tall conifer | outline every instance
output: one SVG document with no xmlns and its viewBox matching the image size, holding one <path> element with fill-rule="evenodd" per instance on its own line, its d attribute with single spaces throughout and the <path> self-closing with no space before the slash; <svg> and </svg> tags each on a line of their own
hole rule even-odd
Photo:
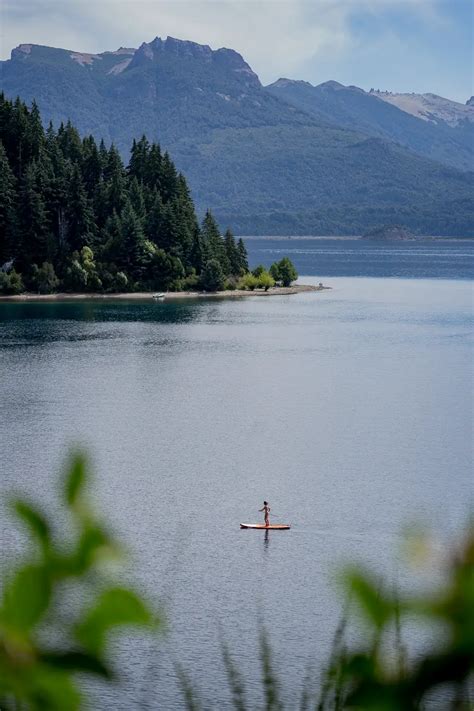
<svg viewBox="0 0 474 711">
<path fill-rule="evenodd" d="M 128 173 L 132 178 L 136 178 L 139 183 L 146 181 L 147 175 L 147 166 L 149 147 L 148 140 L 144 134 L 138 142 L 134 140 L 132 146 L 130 159 L 128 167 Z"/>
<path fill-rule="evenodd" d="M 242 238 L 238 238 L 237 247 L 240 259 L 240 268 L 242 273 L 249 271 L 248 256 L 246 247 Z"/>
<path fill-rule="evenodd" d="M 79 166 L 75 165 L 73 169 L 68 191 L 67 212 L 68 225 L 67 232 L 67 238 L 68 246 L 70 251 L 80 250 L 84 246 L 93 244 L 95 232 L 96 232 L 93 212 L 90 202 L 87 197 Z"/>
<path fill-rule="evenodd" d="M 16 181 L 8 161 L 3 144 L 0 140 L 0 268 L 5 261 L 14 256 L 14 238 L 16 223 Z"/>
<path fill-rule="evenodd" d="M 107 162 L 104 171 L 104 178 L 107 184 L 108 202 L 108 210 L 110 215 L 115 208 L 119 214 L 125 204 L 126 190 L 125 173 L 120 155 L 116 148 L 113 144 L 108 152 Z"/>
<path fill-rule="evenodd" d="M 218 225 L 211 212 L 207 210 L 202 223 L 201 233 L 206 255 L 206 261 L 213 260 L 218 260 L 223 273 L 226 275 L 230 273 L 230 266 L 225 247 Z"/>
<path fill-rule="evenodd" d="M 18 225 L 19 243 L 17 256 L 19 264 L 19 270 L 28 273 L 33 264 L 41 264 L 48 259 L 48 244 L 50 233 L 46 208 L 37 179 L 37 168 L 35 163 L 31 162 L 26 168 L 23 175 L 19 194 L 18 215 Z"/>
<path fill-rule="evenodd" d="M 240 276 L 242 272 L 242 267 L 240 254 L 233 235 L 230 229 L 227 229 L 224 236 L 224 241 L 227 257 L 230 267 L 230 273 L 235 276 Z"/>
</svg>

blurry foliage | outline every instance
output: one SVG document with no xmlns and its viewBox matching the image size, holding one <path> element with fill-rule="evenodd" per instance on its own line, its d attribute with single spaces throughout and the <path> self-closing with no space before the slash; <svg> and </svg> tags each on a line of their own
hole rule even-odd
<svg viewBox="0 0 474 711">
<path fill-rule="evenodd" d="M 357 646 L 349 645 L 346 639 L 349 615 L 345 611 L 335 633 L 328 662 L 322 674 L 310 673 L 290 706 L 283 706 L 281 690 L 284 681 L 274 670 L 270 645 L 264 629 L 260 633 L 260 680 L 266 711 L 275 711 L 285 708 L 306 711 L 341 711 L 345 709 L 364 711 L 430 711 L 435 693 L 443 692 L 435 707 L 448 711 L 472 711 L 474 704 L 471 693 L 474 685 L 474 531 L 472 526 L 450 558 L 444 584 L 422 595 L 400 595 L 369 573 L 355 568 L 346 571 L 343 577 L 345 591 L 352 606 L 356 605 L 365 618 L 368 628 Z M 401 628 L 404 620 L 425 622 L 432 631 L 442 627 L 443 633 L 423 652 L 410 661 L 401 640 Z M 247 702 L 245 678 L 236 665 L 226 645 L 222 645 L 222 656 L 234 710 L 239 711 L 255 708 Z M 182 672 L 180 679 L 187 710 L 200 708 L 199 694 Z"/>
<path fill-rule="evenodd" d="M 159 623 L 142 599 L 131 590 L 111 583 L 105 572 L 105 561 L 119 552 L 107 529 L 94 517 L 85 492 L 88 475 L 85 457 L 77 453 L 72 458 L 62 484 L 62 498 L 68 519 L 62 536 L 53 534 L 55 521 L 34 505 L 20 498 L 12 504 L 16 515 L 28 529 L 32 540 L 25 559 L 3 580 L 0 613 L 0 709 L 31 709 L 71 711 L 81 706 L 81 693 L 73 677 L 78 672 L 97 675 L 110 680 L 114 676 L 106 655 L 109 633 L 118 626 L 130 625 L 153 629 Z M 76 610 L 72 598 L 85 603 Z"/>
<path fill-rule="evenodd" d="M 67 520 L 61 532 L 53 518 L 22 498 L 12 503 L 17 516 L 28 528 L 32 542 L 25 559 L 3 579 L 0 612 L 0 708 L 69 711 L 80 708 L 84 700 L 75 678 L 78 673 L 94 674 L 109 681 L 115 677 L 107 656 L 109 633 L 119 626 L 130 625 L 152 630 L 160 623 L 136 592 L 110 582 L 106 562 L 117 557 L 118 550 L 113 538 L 92 512 L 86 493 L 88 468 L 84 456 L 75 453 L 63 478 L 62 501 Z M 279 711 L 284 708 L 320 711 L 337 711 L 348 709 L 383 711 L 418 711 L 430 709 L 438 691 L 443 710 L 466 711 L 473 708 L 468 691 L 474 682 L 474 530 L 471 525 L 449 559 L 442 583 L 422 593 L 398 593 L 371 573 L 355 568 L 346 571 L 342 579 L 349 603 L 337 627 L 328 661 L 321 673 L 309 670 L 290 707 L 284 707 L 283 680 L 275 670 L 271 647 L 264 628 L 260 627 L 259 652 L 263 706 L 267 711 Z M 248 700 L 245 679 L 225 642 L 221 643 L 221 651 L 232 707 L 238 711 L 255 708 Z M 415 621 L 426 623 L 429 630 L 438 632 L 422 650 L 409 659 L 401 639 L 404 622 L 412 627 Z M 210 708 L 202 702 L 186 670 L 176 664 L 176 673 L 186 709 Z M 356 605 L 368 625 L 356 644 L 347 642 L 348 610 Z M 417 566 L 423 560 L 424 542 L 418 537 L 413 558 Z"/>
<path fill-rule="evenodd" d="M 469 683 L 474 681 L 474 530 L 471 525 L 457 551 L 453 552 L 444 586 L 420 596 L 412 595 L 398 596 L 373 576 L 355 569 L 346 573 L 346 583 L 367 620 L 370 628 L 369 640 L 354 651 L 339 654 L 332 669 L 342 677 L 346 691 L 346 707 L 381 711 L 426 709 L 430 694 L 442 685 L 450 690 L 451 700 L 446 708 L 468 711 L 474 707 L 469 702 Z M 419 619 L 427 623 L 432 630 L 441 626 L 444 632 L 435 645 L 411 663 L 407 660 L 400 642 L 400 628 L 405 618 Z M 390 654 L 384 643 L 391 627 L 395 632 L 395 654 Z"/>
</svg>

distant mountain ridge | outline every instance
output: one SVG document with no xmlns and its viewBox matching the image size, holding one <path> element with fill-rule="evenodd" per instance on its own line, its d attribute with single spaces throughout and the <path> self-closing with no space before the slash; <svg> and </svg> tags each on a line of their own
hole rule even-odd
<svg viewBox="0 0 474 711">
<path fill-rule="evenodd" d="M 150 140 L 159 140 L 188 179 L 199 211 L 212 205 L 221 224 L 231 224 L 240 234 L 357 234 L 381 224 L 401 223 L 418 232 L 433 234 L 468 234 L 473 224 L 472 194 L 473 176 L 465 170 L 472 167 L 472 157 L 463 138 L 470 126 L 441 126 L 413 116 L 363 90 L 329 82 L 314 88 L 310 83 L 284 80 L 266 88 L 240 54 L 231 49 L 212 50 L 209 46 L 171 38 L 157 38 L 136 48 L 125 48 L 96 54 L 25 44 L 12 51 L 12 58 L 0 64 L 0 85 L 7 96 L 37 102 L 44 118 L 57 124 L 70 119 L 84 135 L 90 134 L 116 144 L 125 156 L 132 139 L 146 133 Z"/>
<path fill-rule="evenodd" d="M 474 108 L 469 103 L 469 99 L 465 105 L 445 98 L 432 93 L 419 94 L 413 93 L 396 93 L 388 91 L 371 90 L 370 93 L 404 111 L 425 121 L 429 121 L 437 124 L 443 122 L 454 128 L 464 121 L 474 124 Z"/>
<path fill-rule="evenodd" d="M 268 91 L 302 110 L 306 111 L 321 120 L 328 120 L 345 127 L 394 141 L 423 156 L 463 170 L 472 170 L 474 166 L 474 106 L 460 104 L 432 94 L 397 94 L 372 90 L 367 92 L 357 86 L 345 86 L 333 80 L 314 86 L 308 82 L 281 78 L 267 87 Z"/>
</svg>

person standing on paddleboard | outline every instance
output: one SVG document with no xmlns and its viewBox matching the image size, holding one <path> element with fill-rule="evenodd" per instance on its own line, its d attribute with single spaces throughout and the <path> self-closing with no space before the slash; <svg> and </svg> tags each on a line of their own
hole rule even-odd
<svg viewBox="0 0 474 711">
<path fill-rule="evenodd" d="M 261 512 L 264 512 L 265 522 L 265 526 L 269 526 L 270 525 L 269 518 L 270 508 L 267 501 L 263 501 L 264 505 L 262 509 L 258 510 Z"/>
</svg>

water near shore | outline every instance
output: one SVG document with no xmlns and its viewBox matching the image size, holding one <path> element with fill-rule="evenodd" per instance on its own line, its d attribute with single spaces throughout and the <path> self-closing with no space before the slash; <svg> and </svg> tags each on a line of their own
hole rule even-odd
<svg viewBox="0 0 474 711">
<path fill-rule="evenodd" d="M 472 340 L 472 282 L 448 280 L 330 278 L 332 290 L 266 299 L 181 301 L 168 304 L 135 302 L 0 303 L 0 430 L 3 491 L 16 487 L 50 501 L 65 448 L 73 441 L 89 445 L 97 469 L 96 502 L 134 554 L 134 576 L 142 590 L 165 601 L 169 619 L 169 638 L 156 646 L 147 639 L 122 643 L 115 648 L 126 677 L 114 691 L 94 687 L 93 709 L 182 708 L 173 664 L 180 661 L 215 708 L 226 708 L 227 695 L 219 652 L 219 627 L 249 679 L 252 698 L 257 696 L 256 646 L 258 613 L 265 619 L 285 683 L 285 698 L 291 703 L 311 660 L 317 665 L 325 659 L 342 603 L 334 584 L 334 572 L 343 560 L 361 559 L 405 585 L 406 581 L 398 553 L 400 528 L 414 519 L 429 522 L 439 534 L 451 535 L 462 524 L 473 501 L 471 416 Z M 293 524 L 290 532 L 240 531 L 238 522 L 258 520 L 263 498 L 271 503 L 273 521 Z M 4 550 L 17 550 L 22 542 L 13 534 L 2 509 L 0 534 Z"/>
<path fill-rule="evenodd" d="M 260 238 L 245 238 L 251 266 L 261 263 L 267 265 L 287 255 L 291 258 L 300 274 L 319 276 L 349 276 L 450 279 L 474 279 L 474 240 L 428 238 L 411 241 L 381 241 L 339 237 L 326 238 L 270 237 Z"/>
</svg>

